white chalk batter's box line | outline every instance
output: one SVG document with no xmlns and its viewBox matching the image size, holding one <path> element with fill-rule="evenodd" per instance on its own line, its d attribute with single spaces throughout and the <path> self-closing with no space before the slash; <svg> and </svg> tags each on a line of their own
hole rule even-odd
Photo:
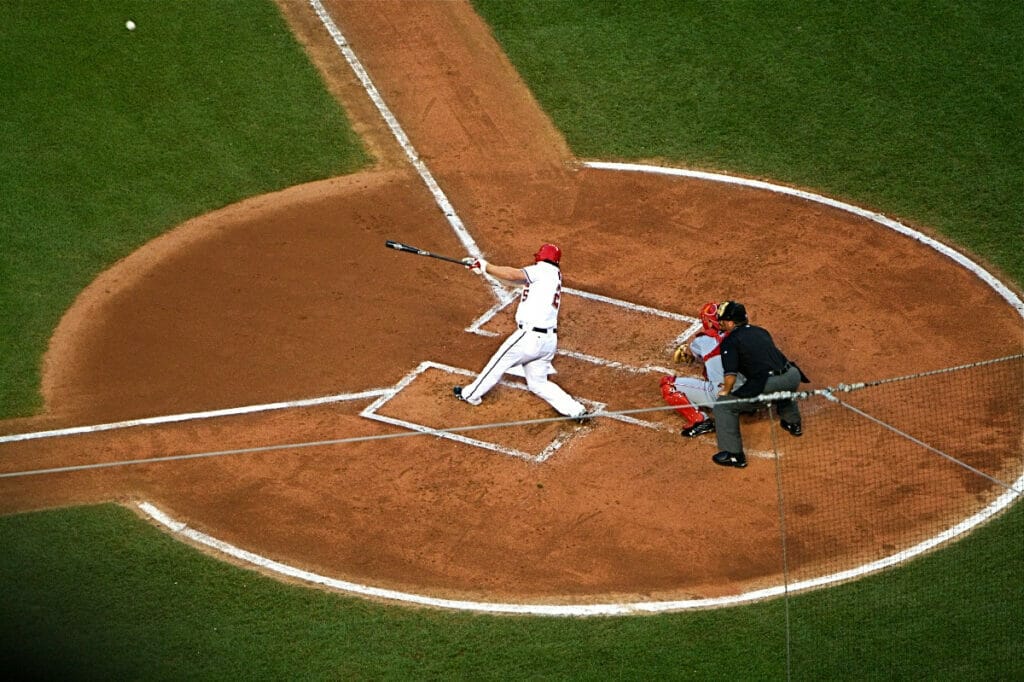
<svg viewBox="0 0 1024 682">
<path fill-rule="evenodd" d="M 559 435 L 537 454 L 531 454 L 514 448 L 452 432 L 442 431 L 420 424 L 379 414 L 377 411 L 428 370 L 437 370 L 450 374 L 472 377 L 476 374 L 468 370 L 430 361 L 424 361 L 395 385 L 394 390 L 378 398 L 361 412 L 360 416 L 422 433 L 429 434 L 532 462 L 539 463 L 546 461 L 570 439 L 583 429 L 577 429 Z M 606 407 L 603 403 L 577 398 L 592 412 L 598 412 Z M 503 381 L 499 384 L 518 390 L 528 390 L 524 385 Z"/>
<path fill-rule="evenodd" d="M 690 338 L 703 327 L 698 319 L 683 315 L 571 288 L 563 288 L 561 293 L 619 307 L 639 314 L 655 316 L 677 321 L 688 326 L 678 336 L 667 344 L 666 348 L 673 348 Z M 675 374 L 674 370 L 660 366 L 648 366 L 638 367 L 600 357 L 560 348 L 555 354 L 569 357 L 597 365 L 633 373 L 646 373 Z M 483 336 L 493 337 L 500 336 L 497 332 L 490 331 L 483 328 L 499 313 L 519 297 L 513 296 L 504 296 L 491 308 L 470 324 L 465 331 Z"/>
<path fill-rule="evenodd" d="M 671 341 L 668 347 L 672 348 L 683 343 L 702 329 L 702 324 L 699 319 L 589 292 L 570 288 L 563 288 L 563 293 L 623 308 L 644 315 L 650 315 L 678 321 L 688 325 L 681 334 Z M 649 365 L 638 367 L 576 351 L 559 349 L 556 354 L 603 367 L 638 374 L 654 373 L 676 375 L 676 370 L 661 366 Z M 503 296 L 501 300 L 472 323 L 465 331 L 484 336 L 495 337 L 498 333 L 483 329 L 494 317 L 516 299 L 516 296 Z M 675 432 L 677 428 L 624 415 L 605 415 L 601 418 L 611 418 L 631 425 L 658 431 Z M 748 457 L 770 459 L 776 456 L 773 451 L 751 450 L 747 452 Z M 465 373 L 463 369 L 458 372 Z"/>
</svg>

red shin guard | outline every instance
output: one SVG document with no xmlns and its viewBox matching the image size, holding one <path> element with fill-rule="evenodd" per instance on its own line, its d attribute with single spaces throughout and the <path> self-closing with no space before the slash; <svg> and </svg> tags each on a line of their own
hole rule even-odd
<svg viewBox="0 0 1024 682">
<path fill-rule="evenodd" d="M 686 396 L 675 389 L 674 382 L 674 377 L 666 376 L 662 378 L 660 385 L 661 392 L 666 403 L 675 407 L 677 412 L 686 420 L 688 428 L 706 419 L 705 415 L 690 402 Z"/>
</svg>

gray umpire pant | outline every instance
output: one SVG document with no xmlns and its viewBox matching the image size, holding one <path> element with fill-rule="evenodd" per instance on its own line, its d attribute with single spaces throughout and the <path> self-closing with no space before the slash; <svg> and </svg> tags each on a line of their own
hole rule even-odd
<svg viewBox="0 0 1024 682">
<path fill-rule="evenodd" d="M 739 414 L 755 412 L 763 403 L 755 402 L 748 402 L 729 396 L 719 396 L 713 408 L 717 440 L 719 450 L 735 454 L 743 453 L 742 439 L 740 433 Z M 768 377 L 763 394 L 785 391 L 796 391 L 800 384 L 801 376 L 798 367 L 792 366 L 784 374 Z M 800 423 L 801 417 L 796 400 L 782 400 L 776 402 L 779 418 L 789 423 Z"/>
</svg>

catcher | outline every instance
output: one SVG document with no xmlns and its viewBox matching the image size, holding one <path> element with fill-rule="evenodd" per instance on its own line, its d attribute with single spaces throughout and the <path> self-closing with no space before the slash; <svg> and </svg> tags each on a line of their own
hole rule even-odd
<svg viewBox="0 0 1024 682">
<path fill-rule="evenodd" d="M 694 364 L 700 362 L 702 371 L 700 377 L 664 375 L 659 384 L 666 403 L 676 407 L 676 411 L 683 417 L 687 425 L 681 432 L 682 437 L 690 438 L 715 431 L 715 422 L 703 408 L 711 409 L 724 384 L 724 372 L 720 355 L 720 347 L 725 335 L 721 328 L 717 314 L 718 304 L 710 301 L 702 307 L 699 314 L 703 329 L 689 343 L 678 346 L 673 353 L 673 360 L 678 364 Z M 744 378 L 737 375 L 736 386 L 742 385 Z"/>
</svg>

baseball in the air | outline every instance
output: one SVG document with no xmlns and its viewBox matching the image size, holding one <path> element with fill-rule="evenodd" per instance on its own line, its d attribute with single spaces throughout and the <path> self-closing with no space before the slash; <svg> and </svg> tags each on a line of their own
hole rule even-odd
<svg viewBox="0 0 1024 682">
<path fill-rule="evenodd" d="M 136 26 L 135 22 L 131 20 L 127 20 L 125 23 L 125 28 L 126 26 L 127 30 L 132 31 L 136 28 Z"/>
</svg>

